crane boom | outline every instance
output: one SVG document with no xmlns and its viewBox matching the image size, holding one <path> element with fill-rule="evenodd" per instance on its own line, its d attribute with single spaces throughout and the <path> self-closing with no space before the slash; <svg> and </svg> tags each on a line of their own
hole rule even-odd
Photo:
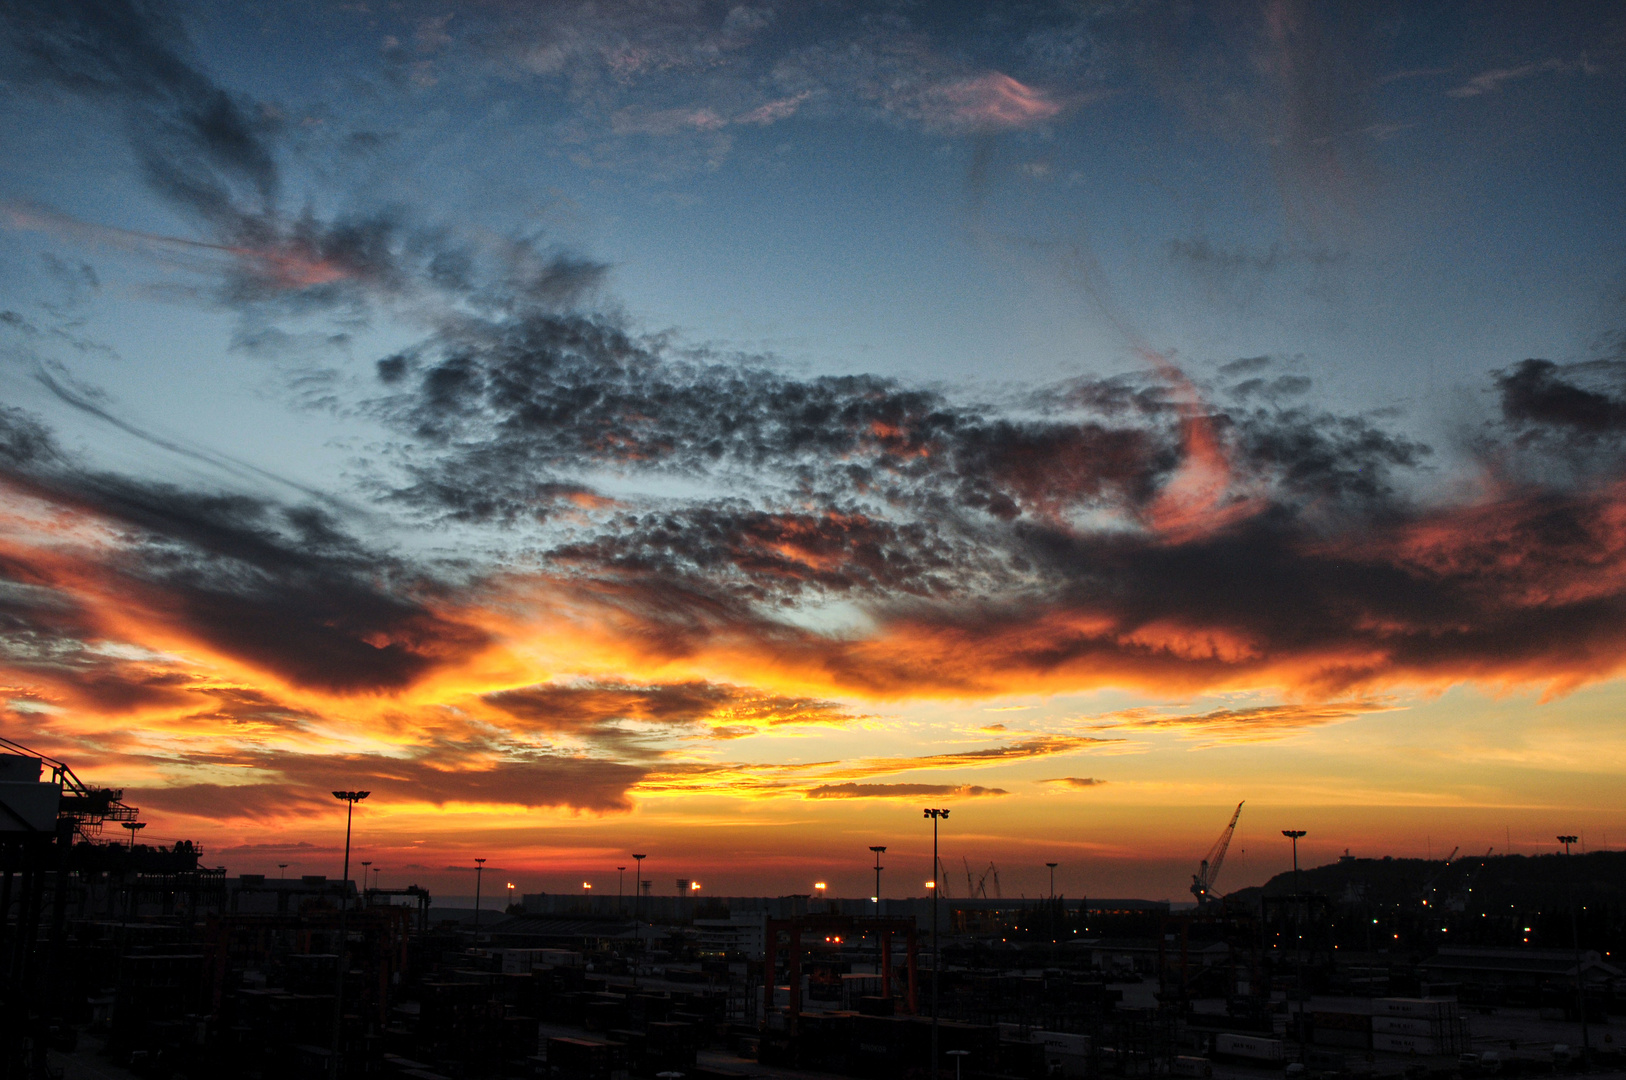
<svg viewBox="0 0 1626 1080">
<path fill-rule="evenodd" d="M 1192 879 L 1191 891 L 1200 905 L 1208 902 L 1226 855 L 1245 801 L 1238 804 L 1228 824 L 1200 864 L 1199 871 Z"/>
<path fill-rule="evenodd" d="M 1217 879 L 1224 861 L 1244 803 L 1240 801 L 1220 839 L 1216 843 L 1215 848 L 1210 851 L 1208 859 L 1209 867 L 1208 883 L 1211 889 Z"/>
</svg>

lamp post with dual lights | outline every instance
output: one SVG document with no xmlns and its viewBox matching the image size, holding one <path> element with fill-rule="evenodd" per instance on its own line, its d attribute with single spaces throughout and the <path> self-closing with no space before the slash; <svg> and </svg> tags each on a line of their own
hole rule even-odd
<svg viewBox="0 0 1626 1080">
<path fill-rule="evenodd" d="M 133 848 L 136 835 L 138 831 L 146 827 L 146 823 L 135 821 L 127 821 L 122 823 L 122 827 L 130 831 L 129 851 L 133 853 Z"/>
<path fill-rule="evenodd" d="M 925 808 L 922 815 L 933 822 L 933 848 L 932 857 L 933 879 L 927 883 L 932 890 L 932 946 L 933 958 L 932 991 L 931 1060 L 930 1076 L 935 1080 L 938 1072 L 939 1056 L 939 1006 L 940 956 L 938 922 L 938 883 L 936 879 L 940 863 L 938 851 L 939 822 L 946 819 L 950 813 L 949 809 Z"/>
<path fill-rule="evenodd" d="M 1586 1013 L 1586 1001 L 1579 943 L 1578 922 L 1574 892 L 1574 864 L 1570 862 L 1571 845 L 1578 842 L 1578 835 L 1561 835 L 1556 838 L 1564 845 L 1566 867 L 1569 871 L 1567 887 L 1572 927 L 1572 939 L 1576 976 L 1577 1001 L 1582 1037 L 1582 1062 L 1584 1067 L 1590 1057 L 1589 1031 Z"/>
<path fill-rule="evenodd" d="M 875 854 L 875 888 L 872 900 L 874 907 L 874 915 L 878 920 L 880 916 L 881 888 L 881 855 L 887 850 L 885 845 L 873 845 L 868 848 Z M 876 972 L 878 976 L 885 970 L 884 951 L 886 947 L 884 935 L 876 931 L 877 949 L 877 965 Z M 882 986 L 882 996 L 890 998 L 892 992 L 890 986 Z"/>
<path fill-rule="evenodd" d="M 477 868 L 477 882 L 476 887 L 474 928 L 477 942 L 481 916 L 481 889 L 484 863 L 488 860 L 485 858 L 474 858 Z"/>
<path fill-rule="evenodd" d="M 340 895 L 338 941 L 336 951 L 336 967 L 332 1040 L 331 1076 L 336 1080 L 342 1075 L 342 1030 L 344 982 L 348 967 L 347 952 L 347 915 L 350 905 L 347 893 L 350 886 L 348 871 L 351 847 L 353 816 L 355 805 L 370 796 L 370 791 L 332 791 L 333 798 L 346 802 L 346 833 Z"/>
<path fill-rule="evenodd" d="M 1307 835 L 1307 830 L 1282 830 L 1282 835 L 1291 840 L 1293 852 L 1294 897 L 1297 908 L 1295 920 L 1295 931 L 1297 939 L 1296 960 L 1299 1004 L 1298 1029 L 1301 1059 L 1305 1050 L 1304 1010 L 1306 994 L 1304 982 L 1303 947 L 1303 919 L 1305 908 L 1299 882 L 1299 861 L 1297 853 L 1297 844 L 1299 839 Z"/>
</svg>

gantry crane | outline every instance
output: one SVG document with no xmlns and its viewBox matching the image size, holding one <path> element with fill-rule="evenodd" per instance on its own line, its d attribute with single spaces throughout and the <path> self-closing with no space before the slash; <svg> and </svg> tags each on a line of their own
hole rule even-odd
<svg viewBox="0 0 1626 1080">
<path fill-rule="evenodd" d="M 1200 908 L 1212 900 L 1211 894 L 1223 864 L 1229 844 L 1234 834 L 1245 801 L 1238 804 L 1229 823 L 1201 862 L 1199 872 L 1193 877 L 1190 889 Z"/>
</svg>

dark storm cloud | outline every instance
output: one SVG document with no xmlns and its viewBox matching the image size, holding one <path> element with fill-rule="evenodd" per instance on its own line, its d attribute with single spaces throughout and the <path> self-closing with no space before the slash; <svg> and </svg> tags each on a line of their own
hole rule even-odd
<svg viewBox="0 0 1626 1080">
<path fill-rule="evenodd" d="M 647 774 L 642 767 L 604 759 L 541 754 L 522 759 L 487 762 L 455 757 L 395 759 L 376 756 L 321 757 L 281 754 L 258 763 L 278 776 L 277 781 L 242 785 L 196 784 L 126 790 L 129 801 L 153 809 L 212 819 L 278 819 L 293 814 L 315 815 L 328 813 L 333 800 L 329 792 L 337 788 L 369 790 L 379 802 L 445 804 L 451 802 L 485 803 L 523 807 L 563 807 L 603 813 L 631 809 L 627 791 Z"/>
<path fill-rule="evenodd" d="M 486 312 L 557 308 L 577 302 L 602 282 L 604 265 L 553 248 L 531 235 L 467 243 L 395 206 L 343 212 L 324 219 L 310 211 L 290 216 L 277 207 L 284 138 L 279 108 L 232 93 L 199 65 L 173 8 L 135 0 L 70 0 L 46 4 L 0 1 L 0 56 L 8 57 L 15 86 L 51 89 L 114 105 L 122 117 L 149 188 L 172 204 L 194 214 L 210 232 L 212 243 L 128 233 L 64 220 L 56 223 L 84 238 L 184 251 L 193 262 L 212 253 L 228 261 L 218 299 L 257 317 L 338 308 L 357 315 L 373 300 L 462 303 Z"/>
<path fill-rule="evenodd" d="M 706 722 L 730 725 L 845 724 L 857 719 L 844 707 L 834 702 L 769 694 L 749 688 L 697 681 L 649 685 L 587 681 L 572 683 L 544 684 L 485 694 L 483 700 L 537 730 L 590 733 L 617 722 L 625 721 L 653 725 L 691 726 Z"/>
<path fill-rule="evenodd" d="M 67 91 L 112 102 L 130 113 L 135 147 L 151 182 L 177 200 L 218 221 L 235 217 L 233 185 L 246 182 L 265 206 L 273 201 L 280 183 L 272 142 L 276 126 L 267 113 L 224 89 L 191 61 L 189 45 L 171 7 L 130 0 L 63 0 L 46 4 L 9 0 L 0 6 L 0 35 L 15 57 L 14 76 L 21 81 L 53 85 Z"/>
<path fill-rule="evenodd" d="M 1424 679 L 1539 673 L 1561 681 L 1608 669 L 1621 653 L 1626 597 L 1608 584 L 1623 555 L 1609 538 L 1614 489 L 1517 489 L 1481 506 L 1425 509 L 1406 495 L 1430 459 L 1429 448 L 1369 419 L 1268 402 L 1299 395 L 1288 375 L 1241 394 L 1247 407 L 1180 409 L 1127 383 L 1070 384 L 1049 390 L 1049 409 L 1025 419 L 877 378 L 797 379 L 764 364 L 679 355 L 593 320 L 546 318 L 489 327 L 419 354 L 380 414 L 423 438 L 422 482 L 403 497 L 462 513 L 477 499 L 512 521 L 533 510 L 538 477 L 589 470 L 678 474 L 758 487 L 752 500 L 667 499 L 660 508 L 608 509 L 575 528 L 582 536 L 553 549 L 554 564 L 604 603 L 634 617 L 639 640 L 655 654 L 682 655 L 722 641 L 752 641 L 782 661 L 868 693 L 899 693 L 928 686 L 983 692 L 1029 676 L 1066 681 L 1118 678 L 1188 687 L 1280 677 L 1323 693 L 1399 675 Z M 1606 431 L 1615 407 L 1605 390 L 1578 390 L 1548 367 L 1524 365 L 1501 380 L 1511 430 L 1534 421 Z M 1213 525 L 1173 539 L 1145 527 L 1191 462 L 1189 426 L 1199 423 L 1215 443 L 1232 497 L 1213 507 Z M 845 640 L 794 628 L 786 606 L 817 594 L 853 598 L 879 622 L 875 637 Z M 1081 524 L 1087 514 L 1117 516 L 1116 529 Z M 1229 375 L 1263 370 L 1255 357 L 1229 365 Z"/>
<path fill-rule="evenodd" d="M 1562 366 L 1548 360 L 1529 358 L 1495 378 L 1505 419 L 1523 432 L 1549 431 L 1577 436 L 1614 436 L 1626 431 L 1626 361 L 1600 361 Z"/>
<path fill-rule="evenodd" d="M 537 483 L 596 466 L 698 474 L 740 466 L 823 492 L 915 499 L 1009 519 L 1028 509 L 1076 505 L 1126 492 L 1131 502 L 1149 493 L 1178 455 L 1163 433 L 1142 427 L 1006 417 L 960 406 L 939 395 L 874 376 L 791 377 L 763 363 L 684 356 L 596 318 L 537 315 L 475 327 L 467 324 L 412 360 L 392 356 L 379 374 L 397 393 L 379 403 L 379 415 L 442 449 L 401 497 L 458 516 L 511 520 L 535 512 Z"/>
<path fill-rule="evenodd" d="M 16 550 L 4 564 L 8 583 L 38 590 L 30 611 L 58 641 L 86 641 L 104 632 L 108 612 L 97 605 L 128 606 L 162 627 L 302 685 L 344 693 L 407 685 L 440 663 L 464 657 L 484 643 L 482 634 L 436 613 L 430 604 L 440 588 L 433 580 L 353 539 L 327 510 L 236 494 L 209 494 L 82 469 L 56 448 L 47 431 L 14 409 L 0 416 L 0 480 L 13 496 L 31 498 L 57 512 L 70 511 L 117 533 L 118 543 L 78 552 L 41 548 Z"/>
</svg>

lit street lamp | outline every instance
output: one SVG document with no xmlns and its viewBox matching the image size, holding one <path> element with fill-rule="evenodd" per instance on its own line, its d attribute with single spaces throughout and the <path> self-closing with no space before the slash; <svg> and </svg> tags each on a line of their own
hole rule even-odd
<svg viewBox="0 0 1626 1080">
<path fill-rule="evenodd" d="M 342 1074 L 342 1029 L 344 981 L 347 970 L 347 916 L 349 905 L 347 893 L 349 886 L 348 870 L 351 846 L 353 815 L 356 803 L 369 797 L 370 791 L 332 791 L 333 797 L 347 803 L 345 849 L 340 889 L 339 928 L 337 949 L 332 1042 L 331 1074 L 335 1080 Z"/>
<path fill-rule="evenodd" d="M 950 813 L 949 809 L 925 808 L 922 815 L 933 822 L 933 880 L 927 884 L 932 890 L 932 940 L 933 962 L 932 985 L 931 1068 L 929 1075 L 935 1080 L 937 1074 L 939 1058 L 939 1008 L 940 952 L 938 930 L 938 891 L 936 877 L 940 863 L 938 852 L 938 834 L 939 822 L 946 819 Z"/>
<path fill-rule="evenodd" d="M 1297 852 L 1298 840 L 1308 834 L 1306 830 L 1282 830 L 1282 835 L 1290 839 L 1293 847 L 1294 898 L 1299 907 L 1298 916 L 1295 920 L 1297 941 L 1297 972 L 1299 1007 L 1298 1032 L 1302 1059 L 1305 1051 L 1304 1007 L 1307 994 L 1304 982 L 1303 957 L 1303 915 L 1306 913 L 1299 883 L 1299 862 Z"/>
<path fill-rule="evenodd" d="M 886 850 L 886 845 L 873 845 L 868 848 L 875 854 L 875 888 L 872 900 L 874 907 L 874 914 L 877 920 L 880 916 L 881 888 L 881 872 L 883 868 L 880 857 Z M 884 951 L 886 947 L 885 937 L 878 929 L 876 933 L 877 951 L 877 964 L 876 972 L 879 977 L 885 969 Z M 890 986 L 882 985 L 882 996 L 890 998 L 892 991 Z"/>
<path fill-rule="evenodd" d="M 1579 944 L 1578 922 L 1575 903 L 1573 863 L 1569 861 L 1571 845 L 1579 841 L 1578 835 L 1561 835 L 1556 838 L 1565 846 L 1566 866 L 1569 870 L 1568 893 L 1572 927 L 1572 941 L 1576 973 L 1577 995 L 1582 1038 L 1582 1062 L 1584 1067 L 1590 1057 L 1590 1043 L 1586 1012 L 1586 1002 Z"/>
</svg>

